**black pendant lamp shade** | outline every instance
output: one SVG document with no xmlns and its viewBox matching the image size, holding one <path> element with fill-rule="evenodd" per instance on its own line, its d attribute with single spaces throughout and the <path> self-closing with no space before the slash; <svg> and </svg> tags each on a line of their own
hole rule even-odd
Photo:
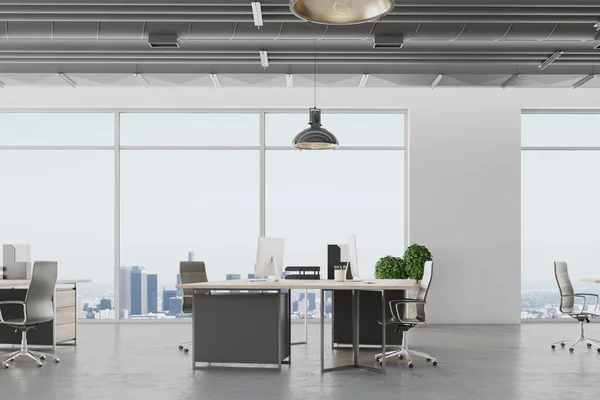
<svg viewBox="0 0 600 400">
<path fill-rule="evenodd" d="M 339 144 L 337 138 L 330 132 L 321 126 L 321 110 L 316 108 L 310 108 L 310 116 L 309 127 L 298 134 L 293 141 L 293 147 L 302 150 L 318 150 L 335 149 Z"/>
</svg>

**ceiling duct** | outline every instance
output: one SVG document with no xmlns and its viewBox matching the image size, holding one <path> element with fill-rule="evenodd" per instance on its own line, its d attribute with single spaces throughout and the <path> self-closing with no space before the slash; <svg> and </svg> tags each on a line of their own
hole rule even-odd
<svg viewBox="0 0 600 400">
<path fill-rule="evenodd" d="M 398 49 L 402 48 L 403 44 L 403 37 L 400 35 L 393 35 L 375 34 L 375 36 L 373 48 L 380 49 Z"/>
<path fill-rule="evenodd" d="M 151 48 L 179 48 L 178 37 L 175 33 L 170 34 L 160 33 L 154 33 L 148 35 L 148 42 Z"/>
</svg>

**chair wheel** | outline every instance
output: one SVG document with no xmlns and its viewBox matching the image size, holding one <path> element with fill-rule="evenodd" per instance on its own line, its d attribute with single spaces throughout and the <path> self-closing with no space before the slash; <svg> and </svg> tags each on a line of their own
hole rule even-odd
<svg viewBox="0 0 600 400">
<path fill-rule="evenodd" d="M 426 362 L 430 362 L 431 360 L 431 358 L 426 358 Z"/>
<path fill-rule="evenodd" d="M 574 348 L 569 348 L 569 352 L 572 352 L 570 353 L 574 352 Z"/>
<path fill-rule="evenodd" d="M 179 345 L 178 348 L 179 350 L 183 350 L 184 347 L 181 345 Z"/>
<path fill-rule="evenodd" d="M 3 363 L 2 367 L 5 369 L 9 368 L 9 364 L 6 362 L 4 363 Z"/>
<path fill-rule="evenodd" d="M 409 363 L 408 366 L 409 368 L 413 368 L 414 367 L 413 363 Z"/>
<path fill-rule="evenodd" d="M 45 355 L 41 355 L 40 358 L 40 360 L 44 361 L 46 358 L 46 356 Z"/>
<path fill-rule="evenodd" d="M 437 361 L 433 361 L 432 365 L 435 366 L 439 365 L 438 364 Z"/>
<path fill-rule="evenodd" d="M 185 348 L 184 351 L 185 354 L 188 354 L 189 353 L 189 349 L 187 348 Z"/>
<path fill-rule="evenodd" d="M 38 367 L 42 367 L 43 365 L 43 363 L 42 362 L 38 362 L 37 365 Z"/>
<path fill-rule="evenodd" d="M 592 344 L 588 343 L 587 342 L 587 347 L 590 348 L 592 347 Z"/>
<path fill-rule="evenodd" d="M 561 343 L 561 347 L 565 347 L 565 343 Z"/>
<path fill-rule="evenodd" d="M 600 348 L 599 349 L 598 347 L 597 352 L 600 353 Z"/>
<path fill-rule="evenodd" d="M 401 355 L 399 355 L 398 358 L 399 360 L 403 360 L 405 358 Z"/>
<path fill-rule="evenodd" d="M 551 345 L 551 348 L 554 349 L 557 347 L 555 345 Z"/>
<path fill-rule="evenodd" d="M 58 364 L 60 361 L 61 360 L 57 357 L 55 357 L 53 361 L 54 361 L 54 363 Z"/>
</svg>

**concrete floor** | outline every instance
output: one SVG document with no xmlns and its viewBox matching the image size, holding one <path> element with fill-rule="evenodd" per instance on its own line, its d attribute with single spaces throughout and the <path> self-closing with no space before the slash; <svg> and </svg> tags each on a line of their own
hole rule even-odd
<svg viewBox="0 0 600 400">
<path fill-rule="evenodd" d="M 318 324 L 309 324 L 309 345 L 293 346 L 292 367 L 284 366 L 283 371 L 228 370 L 192 371 L 190 357 L 177 350 L 177 343 L 189 336 L 191 327 L 183 324 L 122 324 L 80 324 L 80 344 L 76 347 L 62 347 L 58 349 L 62 363 L 55 365 L 50 361 L 42 369 L 22 358 L 7 370 L 0 369 L 0 399 L 38 400 L 97 399 L 125 400 L 146 399 L 220 399 L 224 400 L 293 399 L 382 399 L 399 398 L 424 400 L 433 399 L 546 399 L 585 399 L 597 395 L 600 378 L 600 354 L 583 346 L 570 355 L 566 349 L 551 351 L 549 342 L 577 336 L 577 323 L 534 323 L 517 326 L 429 326 L 409 331 L 409 341 L 414 347 L 431 353 L 439 360 L 437 368 L 418 360 L 411 371 L 399 360 L 389 362 L 386 375 L 356 370 L 340 371 L 321 375 L 319 368 Z M 339 350 L 328 362 L 344 362 L 349 356 L 349 351 Z M 589 324 L 587 331 L 590 336 L 600 338 L 600 324 Z M 361 350 L 361 362 L 372 363 L 373 350 Z M 303 325 L 293 324 L 293 339 L 298 340 L 303 332 Z"/>
</svg>

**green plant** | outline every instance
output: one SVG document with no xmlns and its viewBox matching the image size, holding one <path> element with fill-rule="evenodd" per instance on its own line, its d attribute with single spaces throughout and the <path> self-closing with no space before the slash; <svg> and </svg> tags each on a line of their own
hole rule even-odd
<svg viewBox="0 0 600 400">
<path fill-rule="evenodd" d="M 401 258 L 388 255 L 378 260 L 375 266 L 375 279 L 407 279 L 407 274 L 405 261 Z"/>
<path fill-rule="evenodd" d="M 336 265 L 335 267 L 334 265 L 334 270 L 346 270 L 346 265 Z"/>
<path fill-rule="evenodd" d="M 421 280 L 423 276 L 424 270 L 424 265 L 426 261 L 432 260 L 432 256 L 430 251 L 424 246 L 417 244 L 411 244 L 406 250 L 404 254 L 404 259 L 406 266 L 408 278 L 417 280 Z"/>
</svg>

